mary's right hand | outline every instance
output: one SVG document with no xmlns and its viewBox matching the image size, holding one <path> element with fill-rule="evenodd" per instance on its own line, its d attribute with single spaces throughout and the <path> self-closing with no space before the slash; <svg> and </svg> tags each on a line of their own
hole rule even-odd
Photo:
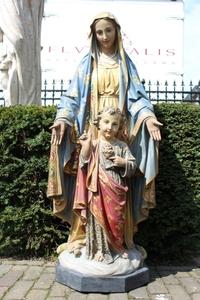
<svg viewBox="0 0 200 300">
<path fill-rule="evenodd" d="M 62 141 L 67 125 L 65 122 L 61 121 L 57 121 L 49 128 L 52 130 L 51 143 L 53 145 L 60 145 Z"/>
</svg>

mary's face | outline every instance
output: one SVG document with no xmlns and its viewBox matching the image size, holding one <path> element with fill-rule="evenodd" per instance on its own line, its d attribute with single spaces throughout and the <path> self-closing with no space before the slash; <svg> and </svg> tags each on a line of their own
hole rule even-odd
<svg viewBox="0 0 200 300">
<path fill-rule="evenodd" d="M 115 46 L 116 30 L 115 25 L 111 22 L 107 20 L 103 19 L 101 19 L 96 23 L 95 27 L 95 31 L 96 37 L 100 51 L 106 54 L 112 54 L 115 50 Z"/>
</svg>

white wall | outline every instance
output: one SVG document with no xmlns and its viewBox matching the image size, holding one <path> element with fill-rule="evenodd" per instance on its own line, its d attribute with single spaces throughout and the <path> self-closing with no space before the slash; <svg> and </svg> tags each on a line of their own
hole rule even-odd
<svg viewBox="0 0 200 300">
<path fill-rule="evenodd" d="M 53 78 L 59 78 L 67 79 L 71 78 L 80 59 L 88 50 L 89 43 L 87 37 L 89 30 L 89 26 L 94 15 L 102 11 L 109 11 L 116 15 L 121 26 L 123 35 L 125 48 L 132 58 L 138 69 L 141 78 L 150 79 L 155 79 L 182 78 L 183 70 L 183 22 L 184 14 L 182 1 L 172 2 L 174 1 L 123 1 L 117 0 L 113 1 L 77 0 L 57 0 L 55 6 L 55 0 L 48 0 L 45 5 L 45 14 L 50 16 L 45 18 L 43 22 L 42 41 L 43 50 L 42 55 L 43 77 L 50 76 Z"/>
<path fill-rule="evenodd" d="M 186 82 L 193 80 L 194 83 L 197 83 L 200 79 L 200 1 L 198 0 L 185 0 L 185 10 L 184 33 L 184 78 Z"/>
</svg>

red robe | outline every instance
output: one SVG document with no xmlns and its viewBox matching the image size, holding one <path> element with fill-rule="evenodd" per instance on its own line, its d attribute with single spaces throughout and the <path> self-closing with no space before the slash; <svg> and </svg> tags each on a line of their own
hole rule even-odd
<svg viewBox="0 0 200 300">
<path fill-rule="evenodd" d="M 88 164 L 87 169 L 81 168 L 78 169 L 76 189 L 74 201 L 74 210 L 82 219 L 83 223 L 86 223 L 86 214 L 87 208 L 92 213 L 98 223 L 102 228 L 106 234 L 109 244 L 118 252 L 124 251 L 124 235 L 125 211 L 127 192 L 128 188 L 119 184 L 100 167 L 99 162 L 99 144 L 97 143 L 93 150 Z"/>
</svg>

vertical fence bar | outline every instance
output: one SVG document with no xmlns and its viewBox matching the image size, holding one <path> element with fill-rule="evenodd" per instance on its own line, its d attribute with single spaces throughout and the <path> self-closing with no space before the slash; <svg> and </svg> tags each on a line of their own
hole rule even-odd
<svg viewBox="0 0 200 300">
<path fill-rule="evenodd" d="M 193 83 L 191 80 L 189 85 L 190 87 L 190 94 L 191 98 L 190 99 L 192 103 L 193 99 Z"/>
<path fill-rule="evenodd" d="M 157 81 L 156 86 L 156 99 L 158 104 L 159 100 L 159 96 L 160 92 L 159 91 L 160 85 L 159 81 Z"/>
<path fill-rule="evenodd" d="M 151 98 L 151 81 L 149 79 L 148 86 L 148 96 L 150 100 Z"/>
<path fill-rule="evenodd" d="M 166 80 L 164 86 L 165 84 L 165 100 L 167 103 L 168 97 L 168 83 Z"/>
<path fill-rule="evenodd" d="M 44 106 L 46 106 L 46 103 L 47 99 L 46 101 L 47 97 L 47 81 L 45 78 L 44 85 Z"/>
<path fill-rule="evenodd" d="M 60 94 L 62 97 L 63 93 L 63 89 L 64 83 L 63 78 L 60 83 Z"/>
<path fill-rule="evenodd" d="M 182 79 L 181 85 L 181 89 L 182 93 L 181 94 L 182 101 L 184 101 L 184 100 L 185 92 L 184 94 L 185 88 L 184 90 L 185 86 L 184 82 Z"/>
<path fill-rule="evenodd" d="M 52 86 L 53 87 L 52 92 L 52 100 L 54 106 L 55 104 L 55 79 L 53 79 Z"/>
<path fill-rule="evenodd" d="M 176 81 L 173 81 L 173 98 L 175 104 L 176 101 Z"/>
</svg>

